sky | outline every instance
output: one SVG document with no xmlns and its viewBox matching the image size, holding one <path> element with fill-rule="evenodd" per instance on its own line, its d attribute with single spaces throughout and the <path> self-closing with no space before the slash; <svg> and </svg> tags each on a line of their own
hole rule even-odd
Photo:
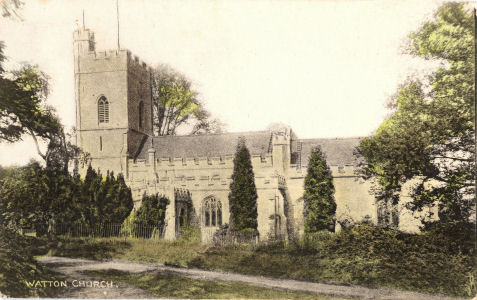
<svg viewBox="0 0 477 300">
<path fill-rule="evenodd" d="M 226 124 L 228 132 L 263 130 L 270 124 L 279 122 L 290 125 L 299 138 L 346 137 L 367 136 L 373 133 L 389 113 L 385 104 L 400 84 L 409 76 L 430 73 L 437 63 L 409 56 L 404 50 L 410 33 L 432 17 L 442 1 L 420 0 L 291 1 L 285 0 L 263 1 L 220 1 L 214 0 L 190 1 L 119 0 L 119 39 L 121 47 L 129 50 L 151 66 L 166 64 L 186 75 L 211 114 Z M 56 108 L 63 124 L 69 127 L 75 125 L 74 114 L 73 31 L 82 21 L 83 10 L 85 26 L 95 32 L 97 50 L 116 49 L 118 36 L 116 0 L 89 1 L 57 0 L 32 0 L 27 2 L 19 12 L 23 20 L 0 18 L 0 39 L 6 43 L 7 67 L 16 68 L 23 62 L 35 64 L 50 76 L 51 90 L 48 102 Z M 20 165 L 38 157 L 32 140 L 25 135 L 24 141 L 13 144 L 0 143 L 0 166 Z"/>
</svg>

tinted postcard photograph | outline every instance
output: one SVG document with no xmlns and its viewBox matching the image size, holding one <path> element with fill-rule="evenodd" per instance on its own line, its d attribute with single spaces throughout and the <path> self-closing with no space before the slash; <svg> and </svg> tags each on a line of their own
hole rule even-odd
<svg viewBox="0 0 477 300">
<path fill-rule="evenodd" d="M 249 299 L 471 299 L 477 295 L 475 260 L 476 236 L 476 70 L 477 2 L 425 0 L 232 0 L 228 1 L 104 0 L 0 0 L 0 298 L 74 298 Z"/>
</svg>

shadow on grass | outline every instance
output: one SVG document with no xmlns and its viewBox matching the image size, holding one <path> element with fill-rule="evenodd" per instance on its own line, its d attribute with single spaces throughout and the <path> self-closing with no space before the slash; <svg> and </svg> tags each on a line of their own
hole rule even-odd
<svg viewBox="0 0 477 300">
<path fill-rule="evenodd" d="M 72 238 L 66 239 L 62 237 L 50 242 L 48 255 L 77 258 L 82 258 L 96 260 L 107 260 L 127 251 L 132 245 L 122 239 L 101 239 L 79 238 Z"/>
</svg>

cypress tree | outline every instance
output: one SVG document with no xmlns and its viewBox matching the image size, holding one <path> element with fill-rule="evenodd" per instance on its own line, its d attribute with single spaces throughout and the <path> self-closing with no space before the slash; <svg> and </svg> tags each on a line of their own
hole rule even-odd
<svg viewBox="0 0 477 300">
<path fill-rule="evenodd" d="M 320 148 L 316 148 L 312 151 L 304 184 L 305 186 L 305 192 L 304 196 L 306 207 L 305 212 L 306 216 L 305 223 L 305 233 L 312 233 L 320 230 L 329 229 L 329 225 L 333 225 L 333 218 L 336 212 L 336 203 L 334 199 L 334 186 L 332 181 L 332 177 L 330 169 L 326 162 L 325 157 Z"/>
<path fill-rule="evenodd" d="M 128 216 L 133 207 L 133 201 L 130 188 L 126 184 L 123 175 L 120 173 L 116 178 L 113 172 L 108 171 L 104 181 L 100 171 L 97 172 L 89 165 L 82 187 L 82 212 L 84 221 L 91 226 L 101 223 L 120 223 Z"/>
<path fill-rule="evenodd" d="M 233 232 L 238 232 L 246 234 L 251 234 L 257 231 L 257 194 L 250 154 L 245 144 L 245 140 L 241 138 L 238 143 L 234 160 L 234 168 L 232 176 L 232 181 L 230 185 L 229 201 L 230 219 L 230 227 Z"/>
</svg>

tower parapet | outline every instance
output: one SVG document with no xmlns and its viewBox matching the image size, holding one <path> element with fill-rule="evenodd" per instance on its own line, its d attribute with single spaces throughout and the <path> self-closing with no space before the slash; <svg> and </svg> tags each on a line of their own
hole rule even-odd
<svg viewBox="0 0 477 300">
<path fill-rule="evenodd" d="M 94 53 L 95 51 L 95 39 L 94 32 L 93 32 L 89 29 L 83 27 L 79 27 L 78 29 L 74 31 L 73 37 L 74 41 L 74 49 L 75 57 L 87 55 L 90 53 Z"/>
</svg>

